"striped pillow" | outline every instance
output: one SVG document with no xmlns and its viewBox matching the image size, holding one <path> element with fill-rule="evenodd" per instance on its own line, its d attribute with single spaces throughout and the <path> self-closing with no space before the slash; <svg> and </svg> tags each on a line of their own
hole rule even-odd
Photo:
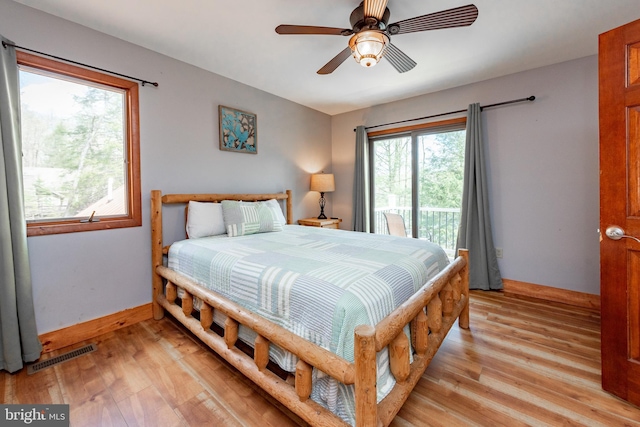
<svg viewBox="0 0 640 427">
<path fill-rule="evenodd" d="M 283 231 L 283 225 L 280 219 L 283 213 L 278 214 L 275 209 L 280 209 L 279 205 L 265 202 L 222 201 L 221 203 L 226 231 L 229 237 L 241 236 L 246 235 L 266 232 Z"/>
</svg>

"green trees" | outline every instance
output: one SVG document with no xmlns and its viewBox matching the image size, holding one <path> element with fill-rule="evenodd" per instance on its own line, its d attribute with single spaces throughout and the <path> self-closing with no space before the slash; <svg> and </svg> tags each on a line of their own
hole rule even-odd
<svg viewBox="0 0 640 427">
<path fill-rule="evenodd" d="M 374 183 L 375 187 L 375 205 L 376 209 L 381 209 L 398 206 L 403 207 L 411 206 L 411 138 L 407 136 L 375 141 L 373 150 L 375 173 Z"/>
<path fill-rule="evenodd" d="M 464 160 L 465 130 L 422 135 L 417 137 L 417 155 L 418 167 L 417 171 L 420 205 L 424 207 L 459 208 L 461 203 Z M 395 198 L 395 206 L 411 206 L 412 164 L 412 145 L 410 135 L 382 140 L 376 140 L 374 144 L 375 183 L 376 207 L 380 208 L 389 206 L 389 200 Z"/>
<path fill-rule="evenodd" d="M 444 208 L 460 208 L 462 192 L 464 165 L 465 130 L 427 135 L 419 139 L 419 148 L 422 152 L 420 156 L 419 184 L 420 206 Z"/>
<path fill-rule="evenodd" d="M 116 91 L 64 81 L 42 76 L 27 76 L 24 80 L 35 87 L 21 86 L 22 91 L 29 94 L 23 98 L 21 115 L 23 139 L 23 163 L 25 187 L 25 204 L 27 219 L 38 219 L 72 217 L 107 195 L 108 187 L 117 188 L 125 184 L 124 119 L 123 94 Z M 41 107 L 44 103 L 56 103 L 54 99 L 41 99 L 50 96 L 45 85 L 68 88 L 64 95 L 70 99 L 59 99 L 57 104 L 48 110 Z"/>
</svg>

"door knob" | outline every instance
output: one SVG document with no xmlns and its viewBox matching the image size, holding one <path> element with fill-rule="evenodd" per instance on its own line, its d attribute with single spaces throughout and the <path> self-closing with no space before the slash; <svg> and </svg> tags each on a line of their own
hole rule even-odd
<svg viewBox="0 0 640 427">
<path fill-rule="evenodd" d="M 607 237 L 613 240 L 619 240 L 623 238 L 629 238 L 634 240 L 640 243 L 640 239 L 637 238 L 629 235 L 626 235 L 623 229 L 617 226 L 610 226 L 606 229 L 605 233 Z"/>
</svg>

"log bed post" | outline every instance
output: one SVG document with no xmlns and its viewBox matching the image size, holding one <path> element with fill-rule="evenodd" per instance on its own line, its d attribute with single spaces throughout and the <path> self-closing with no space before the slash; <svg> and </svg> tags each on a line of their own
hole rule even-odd
<svg viewBox="0 0 640 427">
<path fill-rule="evenodd" d="M 286 218 L 287 224 L 293 224 L 293 219 L 292 198 L 292 190 L 286 190 L 287 197 L 286 200 Z"/>
<path fill-rule="evenodd" d="M 162 242 L 163 238 L 162 234 L 162 195 L 160 190 L 151 190 L 151 211 L 152 263 L 152 304 L 153 316 L 155 320 L 161 320 L 164 316 L 164 308 L 157 302 L 157 297 L 163 293 L 163 278 L 157 273 L 156 268 L 162 265 Z"/>
<path fill-rule="evenodd" d="M 360 325 L 355 328 L 354 354 L 356 375 L 355 380 L 355 411 L 356 427 L 367 427 L 378 425 L 377 409 L 377 374 L 376 351 L 375 328 L 369 325 Z"/>
</svg>

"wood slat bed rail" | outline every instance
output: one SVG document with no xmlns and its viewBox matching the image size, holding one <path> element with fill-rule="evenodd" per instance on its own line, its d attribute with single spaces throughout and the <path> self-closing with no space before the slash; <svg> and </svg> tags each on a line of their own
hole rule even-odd
<svg viewBox="0 0 640 427">
<path fill-rule="evenodd" d="M 164 308 L 210 348 L 226 360 L 248 378 L 309 423 L 321 427 L 347 427 L 348 425 L 338 417 L 327 410 L 312 400 L 301 401 L 294 388 L 268 369 L 260 370 L 253 360 L 236 347 L 228 348 L 223 338 L 212 331 L 205 331 L 198 320 L 192 317 L 186 317 L 179 306 L 169 303 L 162 295 L 158 297 L 159 304 Z"/>
<path fill-rule="evenodd" d="M 405 381 L 397 383 L 390 393 L 378 404 L 377 412 L 382 425 L 387 426 L 391 423 L 395 416 L 399 411 L 420 379 L 443 342 L 447 334 L 455 322 L 460 313 L 468 309 L 468 297 L 463 295 L 460 300 L 456 305 L 452 316 L 443 317 L 443 327 L 438 333 L 431 332 L 428 337 L 429 344 L 424 355 L 414 354 L 409 375 Z"/>
<path fill-rule="evenodd" d="M 182 288 L 192 295 L 206 302 L 214 308 L 244 325 L 266 338 L 271 342 L 294 354 L 314 366 L 322 366 L 325 373 L 346 384 L 353 384 L 355 380 L 355 371 L 353 365 L 337 355 L 314 344 L 302 338 L 271 322 L 267 322 L 261 317 L 233 302 L 200 286 L 191 280 L 164 266 L 158 266 L 156 271 L 163 277 Z"/>
<path fill-rule="evenodd" d="M 455 321 L 459 319 L 459 327 L 468 328 L 469 305 L 468 300 L 469 277 L 468 272 L 468 251 L 460 248 L 459 257 L 434 278 L 426 283 L 422 288 L 377 325 L 374 332 L 376 353 L 389 345 L 391 369 L 397 382 L 393 389 L 375 409 L 381 425 L 385 426 L 389 425 L 404 403 L 435 355 Z M 424 322 L 424 307 L 429 306 L 430 317 L 438 319 L 438 328 L 416 328 L 414 339 L 424 342 L 413 356 L 413 362 L 409 364 L 408 342 L 403 331 L 404 326 L 412 322 Z M 436 309 L 432 302 L 440 300 L 440 294 L 451 293 L 451 303 L 449 312 L 439 303 Z M 368 401 L 369 397 L 359 397 L 358 384 L 360 373 L 356 369 L 356 409 L 360 400 Z M 399 343 L 400 349 L 395 355 L 396 349 L 392 350 L 395 343 Z M 454 288 L 451 283 L 455 283 L 456 292 L 450 291 L 446 288 Z"/>
<path fill-rule="evenodd" d="M 467 261 L 468 251 L 461 249 L 461 256 L 457 258 L 450 264 L 435 278 L 426 283 L 423 287 L 378 324 L 376 327 L 376 351 L 380 351 L 390 343 L 402 330 L 406 324 L 407 324 L 418 315 L 419 311 L 423 310 L 430 300 L 438 293 L 457 275 L 467 266 Z"/>
<path fill-rule="evenodd" d="M 462 288 L 451 308 L 451 312 L 445 315 L 440 302 L 438 313 L 431 313 L 432 317 L 437 317 L 439 322 L 437 329 L 424 331 L 428 336 L 428 343 L 422 354 L 415 353 L 413 362 L 409 366 L 408 352 L 404 351 L 407 372 L 400 378 L 395 371 L 397 384 L 385 399 L 377 405 L 370 403 L 376 394 L 374 380 L 373 387 L 362 382 L 371 382 L 369 376 L 358 372 L 358 363 L 350 364 L 340 357 L 288 332 L 279 326 L 270 323 L 238 305 L 214 293 L 202 288 L 195 283 L 164 266 L 156 268 L 158 274 L 167 279 L 172 290 L 177 285 L 184 289 L 189 301 L 194 296 L 205 302 L 205 307 L 219 310 L 257 333 L 260 337 L 276 344 L 293 353 L 310 366 L 315 366 L 345 384 L 356 384 L 356 405 L 364 415 L 361 420 L 369 420 L 373 413 L 380 422 L 359 424 L 356 425 L 389 425 L 394 418 L 428 366 L 455 321 L 462 318 L 462 313 L 468 312 L 468 252 L 461 249 L 460 256 L 437 277 L 426 283 L 418 294 L 396 309 L 390 316 L 375 327 L 364 330 L 366 345 L 358 344 L 365 352 L 373 351 L 374 368 L 376 348 L 395 332 L 394 340 L 402 333 L 405 325 L 417 318 L 424 317 L 424 307 L 437 298 L 447 285 L 461 277 Z M 197 335 L 205 334 L 205 342 L 211 341 L 213 332 L 204 329 L 202 323 L 198 322 L 163 295 L 158 295 L 158 302 Z M 296 394 L 302 402 L 306 400 L 309 383 L 304 381 L 304 392 L 300 391 L 302 386 L 297 384 Z M 220 339 L 229 351 L 234 351 L 226 334 Z M 248 362 L 230 362 L 244 373 L 243 366 Z M 263 372 L 263 364 L 252 361 L 257 370 Z M 262 386 L 262 381 L 270 382 L 269 378 L 260 380 L 252 379 Z M 368 372 L 365 364 L 360 363 L 360 369 Z M 175 291 L 171 290 L 171 300 L 175 298 Z M 356 342 L 363 338 L 356 333 Z M 298 415 L 305 417 L 304 411 Z M 190 313 L 191 304 L 187 304 Z M 300 379 L 300 372 L 295 375 Z M 394 326 L 387 330 L 389 324 Z"/>
</svg>

